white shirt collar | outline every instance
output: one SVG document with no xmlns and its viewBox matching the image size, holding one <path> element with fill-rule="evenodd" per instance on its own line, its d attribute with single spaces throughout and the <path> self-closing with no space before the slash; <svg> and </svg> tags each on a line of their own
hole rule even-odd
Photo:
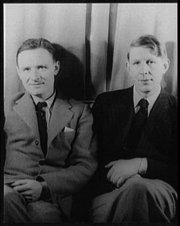
<svg viewBox="0 0 180 226">
<path fill-rule="evenodd" d="M 36 96 L 32 95 L 32 97 L 36 105 L 37 105 L 38 102 L 46 102 L 47 103 L 47 107 L 50 109 L 52 106 L 56 93 L 56 91 L 52 94 L 54 95 L 52 95 L 47 99 L 45 100 Z"/>
<path fill-rule="evenodd" d="M 141 96 L 135 89 L 135 86 L 133 86 L 133 98 L 134 108 L 136 108 L 138 103 L 140 100 L 141 99 L 143 98 L 148 100 L 149 105 L 148 106 L 148 112 L 149 114 L 156 100 L 160 93 L 161 89 L 161 87 L 159 87 L 159 88 L 155 93 L 148 97 Z"/>
</svg>

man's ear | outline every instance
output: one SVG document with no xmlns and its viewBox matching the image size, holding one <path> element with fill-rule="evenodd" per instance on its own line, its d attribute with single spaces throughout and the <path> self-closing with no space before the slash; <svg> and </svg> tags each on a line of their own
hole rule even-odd
<svg viewBox="0 0 180 226">
<path fill-rule="evenodd" d="M 54 75 L 56 76 L 58 73 L 60 69 L 60 62 L 58 61 L 55 62 L 55 66 Z"/>
<path fill-rule="evenodd" d="M 21 75 L 20 70 L 18 66 L 16 66 L 16 70 L 19 77 L 21 80 Z"/>
<path fill-rule="evenodd" d="M 126 62 L 126 69 L 129 74 L 130 71 L 130 64 L 128 60 Z"/>
<path fill-rule="evenodd" d="M 168 58 L 164 60 L 163 65 L 164 75 L 166 73 L 169 68 L 170 62 L 170 60 Z"/>
</svg>

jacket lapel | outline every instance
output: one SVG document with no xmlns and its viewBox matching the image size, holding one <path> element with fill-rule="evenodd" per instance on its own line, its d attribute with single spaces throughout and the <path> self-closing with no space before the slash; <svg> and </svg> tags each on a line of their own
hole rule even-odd
<svg viewBox="0 0 180 226">
<path fill-rule="evenodd" d="M 73 112 L 70 110 L 72 107 L 68 102 L 60 98 L 56 98 L 53 108 L 51 118 L 49 125 L 48 138 L 48 147 L 54 138 L 67 124 L 71 119 L 73 115 Z"/>
<path fill-rule="evenodd" d="M 123 130 L 123 136 L 122 141 L 123 145 L 126 145 L 127 139 L 126 141 L 127 137 L 131 124 L 134 113 L 133 96 L 133 87 L 130 87 L 127 91 L 127 95 L 126 93 L 123 103 L 126 104 L 122 106 L 125 108 L 123 113 L 123 117 L 125 117 L 123 121 L 123 123 L 125 124 L 125 128 L 124 126 L 122 126 Z M 118 104 L 121 106 L 121 103 Z M 120 118 L 121 120 L 121 115 Z"/>
<path fill-rule="evenodd" d="M 169 134 L 169 115 L 166 113 L 168 112 L 167 108 L 169 107 L 168 102 L 167 94 L 163 91 L 162 90 L 154 105 L 150 113 L 148 121 L 144 131 L 148 138 L 151 142 L 156 144 L 161 143 L 162 146 L 168 138 Z"/>
<path fill-rule="evenodd" d="M 28 93 L 25 93 L 23 97 L 18 101 L 17 102 L 15 106 L 14 104 L 14 109 L 17 113 L 24 121 L 32 130 L 35 135 L 35 136 L 39 138 L 38 124 L 35 109 L 35 107 L 33 103 L 32 99 Z"/>
<path fill-rule="evenodd" d="M 49 125 L 48 138 L 48 146 L 52 141 L 57 134 L 59 132 L 64 128 L 71 119 L 74 113 L 70 110 L 72 107 L 68 102 L 60 98 L 56 98 L 53 108 L 51 118 Z M 24 93 L 26 94 L 18 101 L 14 107 L 14 109 L 17 113 L 23 120 L 32 130 L 35 136 L 39 139 L 39 134 L 37 118 L 34 105 L 32 99 L 28 93 Z"/>
</svg>

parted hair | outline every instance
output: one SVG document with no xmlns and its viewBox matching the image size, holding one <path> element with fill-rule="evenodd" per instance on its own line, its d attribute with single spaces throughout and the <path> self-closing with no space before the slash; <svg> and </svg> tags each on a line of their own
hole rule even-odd
<svg viewBox="0 0 180 226">
<path fill-rule="evenodd" d="M 18 55 L 22 52 L 26 50 L 29 50 L 41 48 L 45 49 L 52 55 L 54 62 L 56 59 L 56 52 L 55 48 L 54 48 L 52 43 L 46 39 L 42 38 L 37 38 L 39 39 L 31 38 L 33 39 L 28 39 L 22 43 L 22 44 L 17 51 L 16 58 L 16 63 L 18 66 Z"/>
<path fill-rule="evenodd" d="M 166 58 L 167 58 L 167 53 L 166 48 L 164 44 L 165 43 L 160 42 L 154 35 L 144 35 L 142 36 L 141 36 L 137 39 L 132 41 L 130 45 L 130 48 L 127 54 L 127 58 L 129 61 L 129 53 L 131 48 L 134 47 L 143 47 L 151 49 L 153 53 L 154 54 L 159 57 Z"/>
</svg>

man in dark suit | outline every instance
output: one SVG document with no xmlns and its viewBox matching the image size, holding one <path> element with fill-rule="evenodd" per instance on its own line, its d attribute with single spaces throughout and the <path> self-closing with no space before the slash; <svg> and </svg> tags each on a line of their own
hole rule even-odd
<svg viewBox="0 0 180 226">
<path fill-rule="evenodd" d="M 165 92 L 161 87 L 161 82 L 163 74 L 168 70 L 169 62 L 165 48 L 153 35 L 145 35 L 132 42 L 127 57 L 127 69 L 134 82 L 134 86 L 123 90 L 113 91 L 101 94 L 97 98 L 93 107 L 94 123 L 94 129 L 97 134 L 98 142 L 98 156 L 99 166 L 96 174 L 95 191 L 92 207 L 92 218 L 94 222 L 170 222 L 175 218 L 176 212 L 177 193 L 176 189 L 177 175 L 177 107 L 175 97 Z"/>
<path fill-rule="evenodd" d="M 56 50 L 48 40 L 40 38 L 40 39 L 27 39 L 18 50 L 17 55 L 17 71 L 26 91 L 13 96 L 9 102 L 5 104 L 5 124 L 4 128 L 6 139 L 6 155 L 4 171 L 4 223 L 42 222 L 47 223 L 60 222 L 70 216 L 72 195 L 79 191 L 88 181 L 96 170 L 96 145 L 92 130 L 92 124 L 93 120 L 91 112 L 87 105 L 72 99 L 65 99 L 61 93 L 57 91 L 54 87 L 55 76 L 57 76 L 60 68 L 60 62 L 56 60 Z"/>
</svg>

